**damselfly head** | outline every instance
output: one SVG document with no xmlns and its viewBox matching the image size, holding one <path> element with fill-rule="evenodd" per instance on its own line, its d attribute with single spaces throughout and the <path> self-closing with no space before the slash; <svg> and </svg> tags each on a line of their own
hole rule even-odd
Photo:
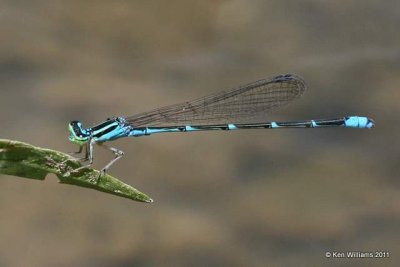
<svg viewBox="0 0 400 267">
<path fill-rule="evenodd" d="M 82 145 L 89 141 L 90 135 L 87 130 L 84 129 L 81 122 L 79 121 L 71 121 L 68 126 L 69 132 L 70 133 L 69 138 L 70 141 L 76 144 L 81 145 Z"/>
</svg>

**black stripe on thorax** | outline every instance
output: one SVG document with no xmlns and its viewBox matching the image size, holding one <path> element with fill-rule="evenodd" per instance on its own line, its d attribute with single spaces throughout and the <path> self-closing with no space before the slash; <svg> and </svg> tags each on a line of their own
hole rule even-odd
<svg viewBox="0 0 400 267">
<path fill-rule="evenodd" d="M 105 122 L 95 126 L 90 129 L 93 137 L 99 137 L 108 133 L 114 130 L 118 127 L 119 123 L 117 120 L 113 119 L 112 120 L 108 120 Z"/>
<path fill-rule="evenodd" d="M 116 122 L 116 120 L 108 120 L 98 125 L 92 127 L 90 128 L 94 131 L 97 131 L 110 125 Z"/>
<path fill-rule="evenodd" d="M 118 124 L 113 125 L 107 127 L 109 128 L 104 128 L 104 130 L 99 129 L 97 133 L 94 130 L 93 133 L 95 133 L 91 136 L 98 138 L 96 137 L 99 137 L 108 133 L 112 131 L 118 127 Z"/>
</svg>

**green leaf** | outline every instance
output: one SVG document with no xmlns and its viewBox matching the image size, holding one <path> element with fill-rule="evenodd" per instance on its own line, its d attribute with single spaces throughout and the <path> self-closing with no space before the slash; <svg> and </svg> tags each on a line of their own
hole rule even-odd
<svg viewBox="0 0 400 267">
<path fill-rule="evenodd" d="M 100 171 L 90 168 L 85 168 L 78 171 L 73 171 L 81 166 L 81 162 L 77 159 L 67 154 L 58 151 L 36 147 L 26 143 L 10 140 L 0 139 L 0 173 L 33 179 L 44 180 L 48 173 L 52 173 L 56 174 L 61 183 L 75 185 L 89 188 L 127 198 L 137 201 L 150 203 L 154 201 L 145 194 L 115 178 L 107 174 L 100 176 Z"/>
</svg>

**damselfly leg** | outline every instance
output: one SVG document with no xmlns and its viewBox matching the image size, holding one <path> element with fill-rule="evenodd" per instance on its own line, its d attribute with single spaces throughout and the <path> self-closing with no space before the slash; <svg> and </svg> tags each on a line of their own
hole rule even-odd
<svg viewBox="0 0 400 267">
<path fill-rule="evenodd" d="M 87 160 L 89 160 L 89 164 L 82 166 L 74 170 L 74 172 L 76 172 L 82 170 L 82 169 L 90 167 L 93 163 L 93 145 L 95 142 L 94 138 L 93 140 L 92 138 L 86 146 L 85 147 L 87 156 L 86 154 L 85 158 L 85 162 Z"/>
<path fill-rule="evenodd" d="M 77 151 L 69 152 L 66 154 L 72 155 L 76 155 L 81 154 L 82 150 L 83 150 L 83 146 L 79 146 L 79 150 Z"/>
<path fill-rule="evenodd" d="M 85 146 L 86 154 L 86 160 L 89 160 L 89 164 L 80 167 L 74 170 L 74 172 L 76 172 L 89 167 L 93 164 L 93 145 L 96 144 L 100 147 L 105 149 L 114 153 L 115 157 L 102 169 L 98 178 L 99 178 L 104 175 L 109 168 L 118 160 L 124 155 L 123 151 L 116 148 L 107 146 L 103 143 L 98 143 L 93 139 L 89 140 L 89 144 Z"/>
<path fill-rule="evenodd" d="M 101 144 L 97 144 L 101 147 L 114 153 L 115 157 L 114 159 L 113 159 L 101 170 L 102 174 L 105 174 L 108 169 L 118 160 L 124 155 L 124 153 L 123 151 L 113 147 L 110 147 L 104 144 L 105 143 L 99 143 Z"/>
<path fill-rule="evenodd" d="M 89 151 L 88 146 L 90 145 L 86 144 L 83 146 L 79 146 L 79 150 L 75 152 L 71 152 L 67 153 L 67 154 L 75 156 L 76 155 L 78 155 L 82 153 L 83 149 L 84 148 L 85 148 L 85 152 L 84 157 L 81 157 L 77 158 L 79 161 L 84 162 L 89 160 L 89 154 L 88 149 Z"/>
</svg>

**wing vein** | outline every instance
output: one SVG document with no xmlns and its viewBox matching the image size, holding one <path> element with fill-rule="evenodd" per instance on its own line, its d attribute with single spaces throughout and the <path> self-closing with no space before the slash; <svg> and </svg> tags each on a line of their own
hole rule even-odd
<svg viewBox="0 0 400 267">
<path fill-rule="evenodd" d="M 265 115 L 270 111 L 287 104 L 300 97 L 306 89 L 306 85 L 304 81 L 300 76 L 293 74 L 277 75 L 271 78 L 257 81 L 243 86 L 226 91 L 220 92 L 191 101 L 159 108 L 153 110 L 149 112 L 142 113 L 126 118 L 126 121 L 134 127 L 143 127 L 193 125 L 203 125 L 233 123 L 255 122 L 259 120 L 265 119 Z"/>
</svg>

